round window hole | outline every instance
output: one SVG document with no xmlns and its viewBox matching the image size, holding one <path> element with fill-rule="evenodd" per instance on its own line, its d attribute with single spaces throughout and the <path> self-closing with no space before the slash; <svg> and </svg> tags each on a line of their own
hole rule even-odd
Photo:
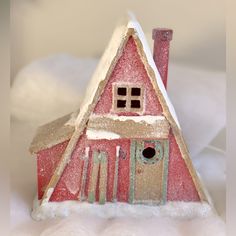
<svg viewBox="0 0 236 236">
<path fill-rule="evenodd" d="M 143 150 L 142 154 L 145 158 L 150 159 L 154 157 L 156 153 L 155 149 L 151 147 L 148 147 Z"/>
</svg>

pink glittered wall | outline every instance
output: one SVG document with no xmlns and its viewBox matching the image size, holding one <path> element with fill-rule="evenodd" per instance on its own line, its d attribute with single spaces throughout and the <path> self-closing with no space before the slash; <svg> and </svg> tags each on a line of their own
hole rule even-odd
<svg viewBox="0 0 236 236">
<path fill-rule="evenodd" d="M 143 115 L 160 115 L 162 112 L 162 108 L 158 100 L 145 68 L 143 63 L 140 58 L 137 49 L 134 39 L 130 37 L 124 49 L 123 53 L 119 59 L 112 73 L 101 97 L 95 108 L 95 114 L 103 114 L 112 113 L 112 84 L 115 82 L 121 82 L 121 83 L 125 82 L 130 83 L 139 84 L 145 87 L 144 111 Z M 137 115 L 129 113 L 125 115 Z M 124 113 L 119 113 L 119 115 L 124 115 Z"/>
<path fill-rule="evenodd" d="M 107 189 L 107 201 L 113 201 L 113 193 L 114 181 L 115 171 L 116 151 L 116 147 L 119 146 L 123 154 L 119 159 L 118 170 L 117 195 L 117 200 L 123 202 L 127 202 L 129 195 L 129 186 L 130 164 L 130 140 L 126 139 L 112 140 L 108 140 L 102 139 L 104 140 L 93 140 L 89 141 L 89 145 L 91 150 L 96 151 L 101 151 L 106 153 L 108 158 Z M 91 167 L 88 171 L 88 176 L 92 175 L 91 174 Z M 88 189 L 89 181 L 87 181 L 86 191 Z M 96 199 L 98 202 L 98 193 Z M 90 155 L 90 161 L 92 156 Z M 97 192 L 98 190 L 98 184 L 97 186 Z"/>
<path fill-rule="evenodd" d="M 49 201 L 54 201 L 75 200 L 79 199 L 79 193 L 81 189 L 81 180 L 84 161 L 80 158 L 84 155 L 86 147 L 90 147 L 87 179 L 85 189 L 85 195 L 88 196 L 88 189 L 91 173 L 91 163 L 93 151 L 104 151 L 108 156 L 108 162 L 107 195 L 107 201 L 113 201 L 113 192 L 115 168 L 116 147 L 120 145 L 122 155 L 119 158 L 118 174 L 117 193 L 117 200 L 123 202 L 128 202 L 130 181 L 129 177 L 130 173 L 130 140 L 126 139 L 112 140 L 86 140 L 86 136 L 84 134 L 78 142 L 72 156 L 71 160 L 65 169 Z M 170 145 L 169 150 L 168 182 L 167 185 L 167 201 L 200 201 L 200 199 L 188 169 L 182 157 L 174 136 L 171 131 L 169 138 Z M 37 156 L 38 158 L 38 198 L 41 199 L 45 188 L 49 182 L 68 143 L 68 140 L 51 148 L 40 151 Z M 98 202 L 98 184 L 96 188 L 97 190 L 96 199 Z"/>
<path fill-rule="evenodd" d="M 172 132 L 173 131 L 170 131 L 169 140 L 169 156 L 168 175 L 167 196 L 167 200 L 170 201 L 200 201 L 200 199 L 195 186 L 193 182 L 192 178 L 183 158 L 182 157 L 174 136 Z"/>
<path fill-rule="evenodd" d="M 88 197 L 88 190 L 90 183 L 91 178 L 92 160 L 92 156 L 94 151 L 102 151 L 106 153 L 108 158 L 107 181 L 107 193 L 106 197 L 107 201 L 112 201 L 113 199 L 114 176 L 115 172 L 116 150 L 116 147 L 119 146 L 123 154 L 121 158 L 119 158 L 118 172 L 117 193 L 117 200 L 123 202 L 127 202 L 129 195 L 129 183 L 130 165 L 129 167 L 130 159 L 130 140 L 125 139 L 115 140 L 107 141 L 109 140 L 87 140 L 85 134 L 78 142 L 74 151 L 71 159 L 69 163 L 66 167 L 49 201 L 80 200 L 81 183 L 83 171 L 84 162 L 81 158 L 85 153 L 85 148 L 88 147 L 90 148 L 89 155 L 89 160 L 87 174 L 86 179 L 85 192 L 85 196 Z M 98 201 L 99 187 L 98 185 L 99 181 L 99 175 L 98 177 L 96 189 L 96 201 Z"/>
<path fill-rule="evenodd" d="M 66 142 L 60 143 L 50 148 L 42 150 L 37 153 L 37 167 L 38 177 L 37 175 L 38 181 L 38 199 L 41 199 L 44 193 L 44 191 L 48 184 L 52 176 L 65 149 L 68 143 L 68 141 L 64 141 Z"/>
<path fill-rule="evenodd" d="M 78 194 L 80 190 L 82 173 L 82 170 L 84 162 L 81 157 L 83 157 L 85 150 L 86 144 L 86 139 L 84 134 L 83 134 L 78 141 L 76 147 L 73 152 L 69 163 L 68 164 L 65 168 L 57 185 L 50 199 L 50 201 L 56 201 L 73 200 L 77 200 L 78 198 Z"/>
</svg>

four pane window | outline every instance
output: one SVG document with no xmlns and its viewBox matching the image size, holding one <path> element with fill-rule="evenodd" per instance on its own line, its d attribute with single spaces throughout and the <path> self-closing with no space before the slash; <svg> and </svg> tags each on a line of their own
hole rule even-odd
<svg viewBox="0 0 236 236">
<path fill-rule="evenodd" d="M 122 111 L 141 112 L 143 109 L 143 88 L 142 90 L 141 86 L 133 85 L 122 85 L 114 84 L 113 91 L 113 106 L 114 110 L 118 111 Z"/>
</svg>

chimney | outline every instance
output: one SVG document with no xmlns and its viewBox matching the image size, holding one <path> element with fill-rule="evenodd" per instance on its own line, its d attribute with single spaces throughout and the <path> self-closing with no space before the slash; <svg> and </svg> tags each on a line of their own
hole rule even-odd
<svg viewBox="0 0 236 236">
<path fill-rule="evenodd" d="M 173 30 L 164 28 L 154 28 L 152 32 L 152 37 L 154 41 L 153 57 L 157 68 L 159 72 L 163 82 L 163 83 L 166 89 L 167 86 L 168 64 L 169 58 L 169 48 L 170 42 L 172 39 Z"/>
</svg>

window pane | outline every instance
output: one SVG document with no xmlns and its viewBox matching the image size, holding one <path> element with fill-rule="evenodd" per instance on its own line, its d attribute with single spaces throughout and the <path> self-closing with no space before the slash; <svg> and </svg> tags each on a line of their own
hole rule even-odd
<svg viewBox="0 0 236 236">
<path fill-rule="evenodd" d="M 140 105 L 140 101 L 138 100 L 131 100 L 131 108 L 140 108 L 141 106 Z"/>
<path fill-rule="evenodd" d="M 134 96 L 140 96 L 141 94 L 141 89 L 139 88 L 132 88 L 131 91 L 131 95 Z"/>
<path fill-rule="evenodd" d="M 117 108 L 125 108 L 126 106 L 126 100 L 117 100 Z"/>
<path fill-rule="evenodd" d="M 121 87 L 117 88 L 117 94 L 119 95 L 126 96 L 127 92 L 127 89 L 124 87 Z"/>
</svg>

